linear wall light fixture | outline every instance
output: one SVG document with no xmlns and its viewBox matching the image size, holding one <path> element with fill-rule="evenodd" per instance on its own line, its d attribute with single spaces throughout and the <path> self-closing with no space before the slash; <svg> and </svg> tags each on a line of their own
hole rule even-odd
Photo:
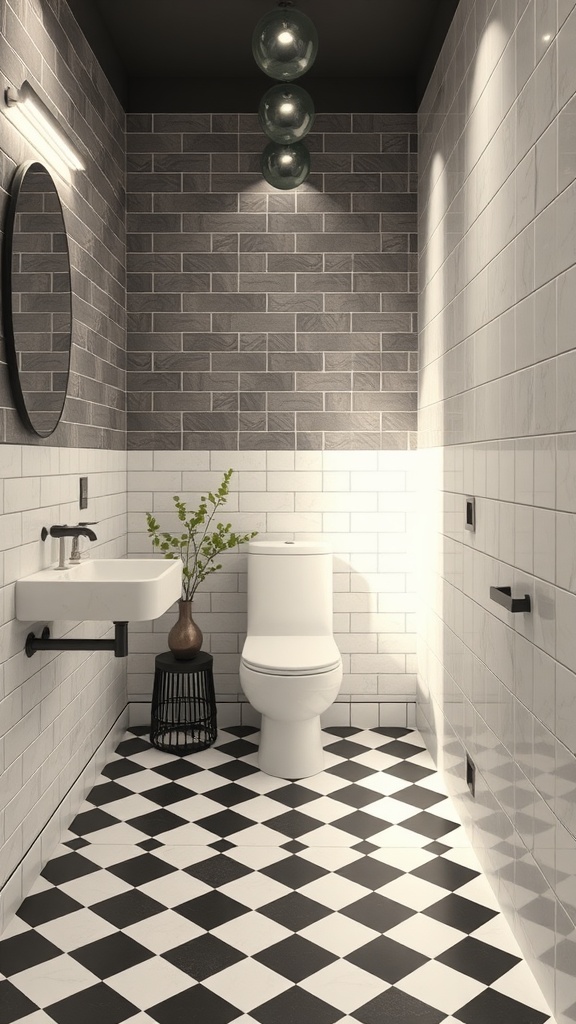
<svg viewBox="0 0 576 1024">
<path fill-rule="evenodd" d="M 5 113 L 11 118 L 28 141 L 52 162 L 73 170 L 83 170 L 85 165 L 77 149 L 73 146 L 59 122 L 47 108 L 28 81 L 26 79 L 19 90 L 11 86 L 5 88 Z"/>
</svg>

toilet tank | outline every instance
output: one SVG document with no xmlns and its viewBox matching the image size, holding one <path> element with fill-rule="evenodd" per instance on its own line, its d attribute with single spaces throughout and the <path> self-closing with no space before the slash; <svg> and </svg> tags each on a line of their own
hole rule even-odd
<svg viewBox="0 0 576 1024">
<path fill-rule="evenodd" d="M 325 544 L 309 541 L 250 541 L 248 547 L 248 634 L 265 636 L 284 635 L 333 635 L 333 563 L 332 552 Z"/>
</svg>

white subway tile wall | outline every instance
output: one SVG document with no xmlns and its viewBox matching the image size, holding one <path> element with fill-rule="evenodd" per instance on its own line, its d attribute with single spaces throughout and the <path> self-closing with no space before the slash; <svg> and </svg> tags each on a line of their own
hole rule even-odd
<svg viewBox="0 0 576 1024">
<path fill-rule="evenodd" d="M 277 451 L 213 452 L 128 452 L 128 545 L 131 556 L 151 554 L 151 544 L 146 532 L 145 511 L 153 511 L 163 527 L 170 530 L 177 524 L 172 498 L 175 493 L 195 504 L 207 488 L 216 488 L 225 469 L 234 469 L 228 502 L 221 518 L 243 533 L 257 529 L 260 539 L 323 539 L 334 551 L 334 632 L 344 661 L 344 678 L 339 699 L 343 706 L 328 713 L 333 724 L 348 724 L 351 718 L 376 723 L 378 704 L 388 724 L 406 724 L 407 705 L 415 701 L 416 670 L 415 595 L 412 535 L 415 488 L 414 470 L 416 453 L 404 451 L 369 452 L 365 451 L 285 452 Z M 215 686 L 219 705 L 243 702 L 239 681 L 239 659 L 246 631 L 246 550 L 223 555 L 223 569 L 206 580 L 194 600 L 194 616 L 203 631 L 205 648 L 215 655 Z M 155 656 L 166 649 L 166 635 L 174 619 L 174 610 L 152 623 L 130 624 L 129 699 L 136 704 L 144 702 L 141 715 L 149 714 Z M 235 715 L 249 711 L 237 706 Z"/>
<path fill-rule="evenodd" d="M 33 847 L 33 864 L 42 864 L 52 854 L 48 843 L 33 845 L 126 707 L 126 663 L 106 652 L 39 653 L 28 659 L 24 650 L 26 636 L 32 630 L 38 633 L 46 623 L 28 623 L 15 620 L 15 581 L 57 561 L 58 541 L 40 539 L 41 528 L 59 523 L 76 523 L 80 516 L 96 522 L 97 541 L 90 548 L 101 557 L 123 557 L 126 553 L 126 453 L 85 449 L 0 445 L 0 499 L 5 510 L 0 516 L 0 778 L 0 911 L 7 915 L 15 909 L 23 892 L 23 880 L 30 872 L 30 856 L 24 874 L 21 862 Z M 53 637 L 98 637 L 112 635 L 111 625 L 100 622 L 74 623 L 59 621 L 49 623 Z M 89 475 L 89 508 L 78 513 L 78 475 Z M 77 812 L 76 803 L 69 803 L 70 818 Z M 47 832 L 58 843 L 57 828 Z"/>
<path fill-rule="evenodd" d="M 559 1024 L 576 1020 L 576 525 L 575 345 L 576 176 L 574 44 L 576 40 L 576 5 L 573 0 L 485 3 L 462 0 L 420 112 L 420 432 L 421 516 L 418 530 L 423 597 L 419 641 L 419 721 L 438 757 L 480 857 Z M 489 599 L 489 586 L 511 586 L 514 595 L 531 597 L 532 614 L 511 614 Z M 476 495 L 476 533 L 464 530 L 464 497 Z M 466 785 L 465 751 L 477 765 L 476 798 L 472 800 Z"/>
</svg>

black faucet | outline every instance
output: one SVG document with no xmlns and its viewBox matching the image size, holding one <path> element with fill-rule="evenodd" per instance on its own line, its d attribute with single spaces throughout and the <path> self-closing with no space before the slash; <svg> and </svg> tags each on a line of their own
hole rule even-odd
<svg viewBox="0 0 576 1024">
<path fill-rule="evenodd" d="M 53 525 L 48 529 L 44 527 L 41 532 L 41 536 L 42 540 L 46 540 L 49 535 L 60 540 L 59 561 L 58 569 L 63 569 L 67 568 L 66 564 L 65 543 L 65 537 L 74 537 L 76 544 L 79 537 L 83 536 L 92 541 L 96 541 L 98 536 L 85 524 L 80 524 L 76 526 L 65 525 Z"/>
</svg>

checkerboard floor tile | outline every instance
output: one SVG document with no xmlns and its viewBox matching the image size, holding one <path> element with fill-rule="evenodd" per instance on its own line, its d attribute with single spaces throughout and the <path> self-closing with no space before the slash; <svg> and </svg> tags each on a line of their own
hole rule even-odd
<svg viewBox="0 0 576 1024">
<path fill-rule="evenodd" d="M 325 732 L 326 770 L 296 783 L 263 775 L 256 766 L 257 732 L 247 726 L 222 731 L 211 749 L 181 758 L 153 749 L 143 728 L 129 731 L 0 942 L 0 1024 L 179 1024 L 183 1020 L 206 1019 L 212 1024 L 286 1024 L 294 1020 L 328 1024 L 482 1024 L 490 1020 L 519 1024 L 554 1024 L 507 928 L 418 733 L 405 729 L 330 729 Z"/>
</svg>

